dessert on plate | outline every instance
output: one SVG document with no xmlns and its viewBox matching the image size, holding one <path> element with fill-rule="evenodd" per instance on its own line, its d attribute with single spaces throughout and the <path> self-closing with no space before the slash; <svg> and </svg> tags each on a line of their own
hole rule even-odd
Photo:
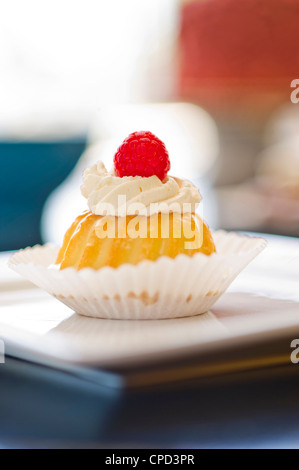
<svg viewBox="0 0 299 470">
<path fill-rule="evenodd" d="M 212 233 L 196 211 L 201 199 L 198 189 L 189 181 L 168 175 L 170 167 L 169 155 L 163 142 L 150 132 L 139 131 L 129 135 L 115 152 L 113 169 L 109 172 L 100 161 L 84 171 L 81 192 L 87 200 L 88 210 L 78 216 L 66 233 L 61 248 L 50 245 L 38 246 L 21 250 L 11 257 L 10 266 L 80 314 L 96 317 L 115 319 L 156 319 L 180 317 L 199 314 L 208 311 L 242 269 L 265 247 L 266 242 L 262 239 L 218 231 Z"/>
<path fill-rule="evenodd" d="M 107 266 L 115 268 L 125 263 L 136 264 L 144 260 L 156 260 L 161 256 L 175 257 L 180 254 L 191 256 L 199 252 L 209 255 L 216 251 L 212 236 L 207 226 L 195 212 L 197 206 L 201 198 L 199 191 L 191 182 L 167 175 L 170 165 L 168 154 L 164 144 L 150 132 L 135 132 L 127 137 L 116 153 L 114 160 L 114 168 L 112 172 L 108 172 L 101 161 L 84 171 L 82 191 L 88 202 L 89 210 L 78 216 L 66 234 L 56 262 L 60 265 L 60 269 L 71 267 L 78 269 L 89 267 L 97 269 Z"/>
</svg>

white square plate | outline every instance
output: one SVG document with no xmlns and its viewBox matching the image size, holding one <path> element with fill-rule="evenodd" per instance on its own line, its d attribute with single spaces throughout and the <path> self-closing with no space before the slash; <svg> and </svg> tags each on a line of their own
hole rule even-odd
<svg viewBox="0 0 299 470">
<path fill-rule="evenodd" d="M 78 315 L 50 296 L 22 279 L 6 267 L 8 255 L 2 255 L 0 266 L 0 338 L 5 342 L 6 352 L 17 357 L 70 370 L 75 366 L 83 367 L 121 370 L 133 366 L 160 362 L 167 359 L 175 360 L 185 357 L 197 357 L 204 358 L 206 354 L 218 351 L 225 357 L 225 351 L 233 346 L 240 349 L 257 342 L 261 343 L 290 335 L 299 337 L 299 241 L 281 237 L 267 236 L 269 246 L 235 280 L 226 294 L 220 298 L 211 311 L 199 316 L 169 320 L 129 321 L 92 319 Z"/>
</svg>

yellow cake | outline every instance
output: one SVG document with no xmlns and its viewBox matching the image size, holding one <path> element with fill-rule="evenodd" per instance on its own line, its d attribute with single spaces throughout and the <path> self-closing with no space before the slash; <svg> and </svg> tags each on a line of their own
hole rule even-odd
<svg viewBox="0 0 299 470">
<path fill-rule="evenodd" d="M 124 263 L 136 264 L 144 260 L 155 260 L 161 256 L 167 256 L 174 258 L 181 253 L 191 256 L 199 252 L 209 255 L 215 251 L 215 246 L 210 231 L 197 214 L 192 214 L 191 219 L 180 214 L 170 214 L 169 218 L 170 224 L 169 237 L 162 238 L 161 228 L 165 219 L 165 225 L 169 217 L 161 213 L 155 221 L 154 215 L 147 218 L 147 238 L 133 238 L 128 235 L 128 225 L 136 216 L 128 216 L 125 222 L 126 226 L 126 235 L 124 239 L 117 236 L 101 238 L 97 233 L 97 225 L 103 216 L 96 215 L 89 211 L 85 211 L 82 215 L 78 216 L 64 236 L 64 240 L 56 261 L 60 268 L 74 267 L 78 270 L 87 267 L 98 269 L 107 266 L 115 268 Z M 175 238 L 173 224 L 178 224 L 182 226 L 182 234 L 181 238 Z M 150 229 L 158 231 L 158 237 L 150 237 Z M 197 241 L 198 248 L 188 248 L 188 243 L 192 244 Z M 195 234 L 192 240 L 188 232 Z"/>
</svg>

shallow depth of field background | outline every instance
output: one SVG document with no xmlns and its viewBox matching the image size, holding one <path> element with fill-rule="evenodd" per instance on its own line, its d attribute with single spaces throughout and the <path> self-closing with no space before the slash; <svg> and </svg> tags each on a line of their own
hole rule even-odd
<svg viewBox="0 0 299 470">
<path fill-rule="evenodd" d="M 299 62 L 298 36 L 299 4 L 297 0 L 142 0 L 101 0 L 40 2 L 36 0 L 13 0 L 0 4 L 0 250 L 11 250 L 50 240 L 60 242 L 63 233 L 72 218 L 86 207 L 79 190 L 82 169 L 102 158 L 110 169 L 115 150 L 128 133 L 138 130 L 150 130 L 164 140 L 170 154 L 173 174 L 191 179 L 199 186 L 204 198 L 202 213 L 210 225 L 231 230 L 249 230 L 299 236 L 299 105 L 291 102 L 291 81 L 298 78 Z"/>
</svg>

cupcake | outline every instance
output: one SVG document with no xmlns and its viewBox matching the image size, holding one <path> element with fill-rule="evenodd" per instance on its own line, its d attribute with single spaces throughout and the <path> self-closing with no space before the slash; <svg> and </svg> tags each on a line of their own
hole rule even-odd
<svg viewBox="0 0 299 470">
<path fill-rule="evenodd" d="M 113 171 L 108 172 L 101 161 L 84 171 L 81 192 L 88 202 L 89 211 L 85 212 L 76 219 L 66 234 L 56 262 L 62 269 L 73 267 L 78 270 L 87 267 L 98 269 L 108 266 L 116 268 L 125 263 L 136 264 L 144 260 L 156 261 L 161 255 L 174 258 L 180 254 L 191 256 L 199 252 L 209 255 L 215 252 L 215 246 L 210 232 L 207 226 L 195 212 L 197 206 L 201 198 L 199 191 L 191 182 L 166 175 L 171 167 L 165 144 L 150 132 L 135 132 L 127 137 L 115 154 Z"/>
<path fill-rule="evenodd" d="M 195 211 L 201 200 L 200 192 L 191 182 L 169 175 L 170 165 L 169 155 L 163 142 L 150 132 L 140 131 L 129 135 L 115 152 L 113 168 L 109 173 L 101 161 L 84 171 L 81 192 L 87 200 L 88 210 L 78 216 L 66 233 L 61 248 L 46 245 L 22 250 L 12 256 L 10 266 L 31 280 L 79 313 L 90 316 L 104 318 L 132 319 L 171 318 L 199 314 L 207 311 L 225 290 L 234 278 L 265 246 L 264 240 L 219 232 L 213 233 Z"/>
</svg>

